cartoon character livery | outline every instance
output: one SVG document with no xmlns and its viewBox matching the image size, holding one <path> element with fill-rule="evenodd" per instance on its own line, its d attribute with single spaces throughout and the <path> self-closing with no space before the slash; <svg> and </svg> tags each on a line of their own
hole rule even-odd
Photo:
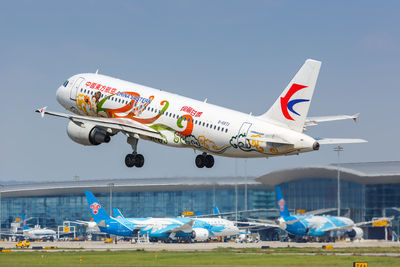
<svg viewBox="0 0 400 267">
<path fill-rule="evenodd" d="M 214 155 L 239 158 L 265 158 L 286 155 L 295 155 L 316 150 L 323 144 L 366 142 L 361 139 L 316 139 L 303 133 L 305 127 L 316 125 L 320 122 L 348 119 L 357 119 L 359 114 L 350 116 L 346 115 L 307 118 L 309 108 L 321 65 L 320 61 L 308 59 L 268 111 L 260 116 L 254 116 L 170 93 L 96 73 L 85 73 L 72 76 L 57 90 L 56 99 L 66 109 L 76 115 L 48 111 L 44 108 L 37 110 L 43 116 L 47 114 L 60 117 L 68 118 L 67 134 L 74 141 L 82 145 L 91 146 L 109 142 L 112 137 L 120 132 L 127 136 L 127 142 L 131 145 L 133 152 L 125 156 L 126 167 L 143 167 L 145 158 L 138 151 L 137 147 L 139 139 L 146 140 L 173 147 L 188 148 L 201 152 L 195 159 L 195 166 L 211 168 L 214 164 Z"/>
<path fill-rule="evenodd" d="M 304 215 L 290 215 L 289 211 L 279 186 L 276 186 L 276 191 L 277 203 L 280 214 L 280 218 L 276 221 L 279 227 L 287 231 L 290 235 L 300 237 L 316 237 L 325 239 L 338 238 L 346 236 L 352 239 L 361 239 L 363 236 L 363 230 L 358 226 L 367 224 L 372 222 L 354 223 L 351 219 L 344 217 L 326 216 Z"/>
<path fill-rule="evenodd" d="M 211 237 L 223 237 L 235 235 L 239 233 L 239 229 L 230 221 L 218 218 L 204 218 L 200 219 L 196 218 L 125 218 L 119 209 L 113 209 L 113 212 L 116 217 L 110 217 L 95 197 L 90 191 L 85 191 L 85 193 L 93 218 L 101 232 L 121 236 L 125 236 L 130 237 L 139 235 L 147 235 L 151 241 L 163 240 L 170 241 L 180 239 L 188 241 L 204 241 Z"/>
</svg>

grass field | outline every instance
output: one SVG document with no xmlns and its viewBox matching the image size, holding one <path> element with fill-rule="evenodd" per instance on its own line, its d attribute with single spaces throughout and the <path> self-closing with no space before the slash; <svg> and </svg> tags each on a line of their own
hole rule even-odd
<svg viewBox="0 0 400 267">
<path fill-rule="evenodd" d="M 364 262 L 368 262 L 368 266 L 400 266 L 400 258 L 394 257 L 361 256 L 355 255 L 330 255 L 322 254 L 321 250 L 311 249 L 307 250 L 301 249 L 255 250 L 257 249 L 217 249 L 217 250 L 206 252 L 177 252 L 161 251 L 157 252 L 141 251 L 110 251 L 96 252 L 92 251 L 72 252 L 48 252 L 44 251 L 30 252 L 22 252 L 0 253 L 0 266 L 94 266 L 98 267 L 103 266 L 211 266 L 313 266 L 353 266 L 353 261 Z M 357 253 L 370 253 L 373 251 L 360 251 Z M 303 253 L 306 255 L 295 255 L 292 253 Z M 396 253 L 400 250 L 396 248 L 392 253 Z M 388 253 L 388 247 L 385 252 Z"/>
</svg>

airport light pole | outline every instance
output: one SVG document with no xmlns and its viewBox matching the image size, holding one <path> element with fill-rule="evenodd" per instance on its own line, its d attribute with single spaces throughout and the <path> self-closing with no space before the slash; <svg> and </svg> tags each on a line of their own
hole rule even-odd
<svg viewBox="0 0 400 267">
<path fill-rule="evenodd" d="M 114 183 L 110 183 L 108 184 L 109 188 L 109 194 L 110 192 L 109 199 L 110 202 L 109 205 L 110 203 L 109 214 L 112 218 L 112 190 L 114 186 Z"/>
<path fill-rule="evenodd" d="M 247 196 L 248 192 L 248 186 L 247 182 L 248 184 L 247 169 L 247 159 L 245 159 L 245 182 L 244 203 L 244 210 L 248 210 L 248 194 Z"/>
<path fill-rule="evenodd" d="M 237 182 L 238 172 L 238 167 L 237 158 L 235 158 L 235 176 L 236 180 L 234 190 L 235 188 L 235 219 L 237 222 L 238 218 L 238 186 Z"/>
<path fill-rule="evenodd" d="M 1 193 L 4 186 L 5 185 L 0 184 L 0 242 L 2 238 L 2 214 L 1 196 Z"/>
<path fill-rule="evenodd" d="M 338 155 L 337 173 L 337 215 L 340 216 L 341 203 L 340 202 L 340 151 L 341 153 L 344 149 L 343 147 L 339 146 L 338 146 L 334 148 L 334 151 L 336 151 Z"/>
</svg>

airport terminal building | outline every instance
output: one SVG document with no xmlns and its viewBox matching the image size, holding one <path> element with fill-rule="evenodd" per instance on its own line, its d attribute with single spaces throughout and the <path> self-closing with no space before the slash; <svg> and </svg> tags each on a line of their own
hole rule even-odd
<svg viewBox="0 0 400 267">
<path fill-rule="evenodd" d="M 288 169 L 277 171 L 258 177 L 169 178 L 118 179 L 36 183 L 4 185 L 1 191 L 1 219 L 2 229 L 9 228 L 12 221 L 24 213 L 27 218 L 34 218 L 27 223 L 33 225 L 38 222 L 43 226 L 55 228 L 67 220 L 90 220 L 90 212 L 83 190 L 91 190 L 108 212 L 110 207 L 119 208 L 126 217 L 154 217 L 179 216 L 185 211 L 210 215 L 215 204 L 222 213 L 229 213 L 226 217 L 243 219 L 247 217 L 272 218 L 280 216 L 276 208 L 274 185 L 280 185 L 289 208 L 294 211 L 302 210 L 309 211 L 323 209 L 337 208 L 337 184 L 338 168 L 340 175 L 340 193 L 341 215 L 347 216 L 358 222 L 384 216 L 394 216 L 393 229 L 396 233 L 400 233 L 400 162 L 372 162 L 370 163 L 346 163 L 339 166 L 334 165 Z M 337 211 L 333 210 L 329 214 L 336 215 Z M 254 210 L 250 212 L 237 212 L 235 211 Z"/>
</svg>

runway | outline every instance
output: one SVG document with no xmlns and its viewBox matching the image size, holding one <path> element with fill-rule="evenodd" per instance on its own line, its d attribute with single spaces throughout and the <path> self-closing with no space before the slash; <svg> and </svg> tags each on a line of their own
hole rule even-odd
<svg viewBox="0 0 400 267">
<path fill-rule="evenodd" d="M 219 248 L 235 248 L 239 249 L 246 248 L 259 248 L 263 247 L 276 248 L 285 248 L 289 247 L 300 248 L 322 248 L 323 245 L 331 245 L 335 248 L 352 248 L 395 247 L 400 249 L 400 242 L 393 242 L 370 240 L 361 240 L 363 241 L 327 243 L 304 243 L 282 242 L 277 241 L 269 242 L 247 243 L 222 242 L 200 243 L 134 243 L 119 241 L 117 244 L 113 243 L 105 243 L 101 241 L 66 241 L 44 242 L 31 242 L 31 247 L 45 247 L 56 246 L 58 251 L 63 249 L 70 250 L 86 250 L 101 251 L 110 250 L 114 251 L 123 250 L 135 250 L 158 251 L 162 250 L 173 251 L 208 251 Z M 14 249 L 16 248 L 16 242 L 0 242 L 0 247 Z"/>
</svg>

